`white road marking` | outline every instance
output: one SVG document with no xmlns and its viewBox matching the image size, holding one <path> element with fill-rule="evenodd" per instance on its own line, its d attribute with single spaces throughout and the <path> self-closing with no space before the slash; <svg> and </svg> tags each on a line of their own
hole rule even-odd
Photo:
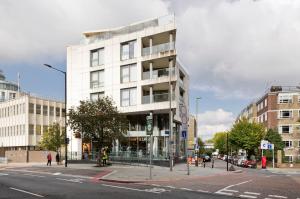
<svg viewBox="0 0 300 199">
<path fill-rule="evenodd" d="M 67 179 L 59 178 L 55 178 L 58 180 L 70 182 L 79 183 L 83 183 L 79 180 L 81 179 Z"/>
<path fill-rule="evenodd" d="M 0 173 L 0 176 L 6 176 L 10 174 L 4 173 Z"/>
<path fill-rule="evenodd" d="M 168 190 L 161 188 L 153 188 L 151 189 L 145 189 L 146 192 L 159 193 L 166 192 L 170 192 L 170 190 Z"/>
<path fill-rule="evenodd" d="M 59 172 L 55 172 L 57 173 L 53 173 L 52 175 L 61 175 L 61 173 Z"/>
<path fill-rule="evenodd" d="M 268 195 L 269 197 L 280 198 L 288 198 L 286 196 L 272 195 Z"/>
<path fill-rule="evenodd" d="M 215 192 L 216 194 L 229 195 L 233 195 L 233 193 L 228 193 L 225 191 L 233 192 L 237 192 L 239 191 L 229 189 L 229 188 L 243 184 L 247 183 L 252 181 L 253 180 L 249 180 L 247 181 L 246 181 L 239 183 L 231 185 L 228 186 Z"/>
<path fill-rule="evenodd" d="M 46 176 L 37 175 L 31 174 L 22 174 L 26 176 L 38 177 L 42 178 Z"/>
<path fill-rule="evenodd" d="M 153 186 L 160 187 L 162 185 L 154 184 L 150 184 Z"/>
<path fill-rule="evenodd" d="M 143 192 L 150 192 L 146 190 L 132 188 L 126 187 L 117 186 L 105 184 L 100 184 L 103 186 L 116 188 L 129 190 Z M 160 194 L 160 192 L 151 192 L 153 193 Z"/>
<path fill-rule="evenodd" d="M 257 196 L 245 195 L 239 195 L 239 197 L 246 198 L 257 198 Z"/>
<path fill-rule="evenodd" d="M 39 197 L 44 197 L 44 196 L 30 192 L 23 190 L 11 187 L 10 188 L 10 189 L 24 193 L 25 193 Z"/>
<path fill-rule="evenodd" d="M 248 191 L 244 192 L 245 194 L 256 195 L 261 195 L 261 193 L 251 192 L 246 192 Z"/>
<path fill-rule="evenodd" d="M 233 190 L 229 189 L 231 190 L 227 189 L 223 191 L 231 192 L 235 192 L 235 193 L 239 191 L 235 190 Z"/>
<path fill-rule="evenodd" d="M 199 190 L 201 189 L 197 190 L 199 192 L 205 193 L 209 193 L 211 192 L 204 190 Z"/>
<path fill-rule="evenodd" d="M 175 189 L 177 187 L 171 186 L 163 186 L 167 188 Z"/>
<path fill-rule="evenodd" d="M 192 189 L 186 188 L 180 188 L 181 190 L 192 191 Z"/>
</svg>

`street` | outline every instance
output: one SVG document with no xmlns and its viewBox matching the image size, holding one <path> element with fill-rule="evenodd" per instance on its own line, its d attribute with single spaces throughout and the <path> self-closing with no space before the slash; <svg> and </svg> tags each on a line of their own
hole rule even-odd
<svg viewBox="0 0 300 199">
<path fill-rule="evenodd" d="M 236 197 L 245 198 L 259 198 L 270 199 L 287 198 L 296 199 L 300 198 L 300 172 L 284 173 L 272 172 L 268 170 L 248 169 L 238 168 L 238 172 L 225 172 L 200 176 L 187 176 L 183 179 L 161 180 L 157 178 L 151 181 L 147 180 L 143 182 L 135 183 L 105 182 L 98 179 L 113 173 L 110 167 L 93 169 L 81 169 L 58 167 L 34 166 L 28 167 L 9 167 L 0 170 L 0 198 L 100 198 L 139 198 L 151 198 L 155 197 L 164 198 L 232 198 Z M 212 169 L 208 163 L 206 168 L 200 167 L 198 168 L 192 167 L 208 174 Z M 216 165 L 217 169 L 221 170 L 225 166 L 225 162 L 217 160 Z M 133 173 L 138 168 L 126 166 L 123 171 L 133 170 Z M 121 166 L 118 172 L 122 173 Z"/>
</svg>

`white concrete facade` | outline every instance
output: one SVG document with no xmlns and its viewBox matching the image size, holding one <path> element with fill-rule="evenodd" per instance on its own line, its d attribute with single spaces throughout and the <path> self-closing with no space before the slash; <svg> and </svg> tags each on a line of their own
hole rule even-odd
<svg viewBox="0 0 300 199">
<path fill-rule="evenodd" d="M 97 96 L 108 96 L 112 98 L 120 111 L 128 114 L 128 117 L 136 121 L 131 124 L 128 136 L 135 138 L 137 142 L 147 137 L 141 117 L 145 119 L 145 115 L 152 111 L 154 115 L 154 153 L 158 153 L 158 142 L 163 139 L 165 144 L 160 150 L 166 151 L 167 135 L 166 133 L 167 125 L 158 129 L 158 119 L 163 120 L 161 114 L 164 114 L 164 121 L 168 122 L 168 116 L 170 107 L 169 96 L 169 80 L 173 88 L 171 107 L 174 113 L 174 127 L 176 130 L 177 142 L 180 143 L 180 133 L 181 119 L 179 110 L 179 106 L 185 105 L 188 109 L 189 76 L 186 70 L 178 61 L 176 49 L 176 29 L 174 16 L 172 15 L 141 22 L 118 28 L 106 30 L 92 31 L 83 33 L 84 37 L 82 44 L 69 46 L 67 49 L 67 84 L 68 88 L 67 99 L 67 103 L 68 109 L 79 105 L 79 100 L 89 100 Z M 68 136 L 70 139 L 69 149 L 78 160 L 82 155 L 82 146 L 81 139 L 75 138 L 72 131 L 68 129 Z M 98 56 L 98 61 L 94 58 Z"/>
<path fill-rule="evenodd" d="M 62 129 L 64 126 L 65 116 L 65 110 L 64 103 L 62 102 L 44 99 L 28 95 L 28 94 L 20 93 L 16 99 L 8 100 L 4 102 L 0 103 L 0 147 L 8 150 L 35 149 L 38 145 L 42 135 L 47 130 L 48 126 L 54 123 L 59 123 Z"/>
</svg>

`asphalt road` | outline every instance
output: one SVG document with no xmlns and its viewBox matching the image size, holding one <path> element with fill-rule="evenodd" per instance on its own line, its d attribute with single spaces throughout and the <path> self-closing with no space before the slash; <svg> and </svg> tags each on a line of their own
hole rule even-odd
<svg viewBox="0 0 300 199">
<path fill-rule="evenodd" d="M 96 178 L 85 176 L 87 177 L 70 174 L 66 175 L 58 173 L 60 172 L 54 173 L 32 172 L 10 169 L 12 170 L 0 170 L 0 198 L 22 199 L 26 198 L 35 199 L 39 198 L 68 199 L 66 198 L 79 199 L 99 198 L 103 199 L 108 198 L 119 199 L 131 198 L 129 199 L 142 198 L 161 198 L 183 199 L 185 198 L 210 199 L 233 198 L 231 197 L 223 196 L 215 194 L 198 192 L 196 191 L 183 190 L 159 187 L 150 185 L 140 184 L 128 184 L 106 183 L 98 181 Z"/>
</svg>

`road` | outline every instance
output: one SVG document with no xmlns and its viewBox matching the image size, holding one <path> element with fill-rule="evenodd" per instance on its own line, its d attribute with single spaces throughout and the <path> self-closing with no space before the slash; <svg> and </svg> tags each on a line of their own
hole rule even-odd
<svg viewBox="0 0 300 199">
<path fill-rule="evenodd" d="M 0 198 L 73 198 L 71 199 L 82 198 L 86 199 L 93 198 L 112 198 L 116 199 L 121 198 L 128 198 L 132 199 L 139 198 L 191 198 L 195 198 L 199 199 L 204 198 L 210 199 L 219 198 L 233 198 L 237 197 L 241 198 L 258 199 L 300 199 L 300 172 L 280 173 L 271 172 L 266 170 L 250 169 L 243 169 L 239 172 L 234 173 L 230 172 L 226 172 L 199 177 L 193 177 L 193 172 L 189 177 L 185 179 L 165 181 L 147 181 L 143 183 L 112 183 L 99 181 L 100 177 L 107 175 L 107 169 L 75 169 L 59 167 L 47 167 L 42 167 L 9 168 L 0 170 Z M 226 164 L 221 161 L 216 161 L 216 168 L 221 169 L 226 169 Z M 206 168 L 201 170 L 207 173 L 211 168 L 209 162 Z"/>
<path fill-rule="evenodd" d="M 142 184 L 123 184 L 99 182 L 98 177 L 103 174 L 100 174 L 93 176 L 85 176 L 70 174 L 64 174 L 57 172 L 52 173 L 40 171 L 34 171 L 22 168 L 23 169 L 12 169 L 0 170 L 0 198 L 6 198 L 17 199 L 22 198 L 33 199 L 42 198 L 65 199 L 69 198 L 76 199 L 88 199 L 99 198 L 103 199 L 107 198 L 120 199 L 128 198 L 132 199 L 139 198 L 170 198 L 174 199 L 195 198 L 199 199 L 203 198 L 210 199 L 220 199 L 224 197 L 219 195 L 188 191 L 189 190 L 180 190 L 169 188 L 165 188 Z M 226 198 L 232 198 L 230 197 L 225 197 Z"/>
</svg>

